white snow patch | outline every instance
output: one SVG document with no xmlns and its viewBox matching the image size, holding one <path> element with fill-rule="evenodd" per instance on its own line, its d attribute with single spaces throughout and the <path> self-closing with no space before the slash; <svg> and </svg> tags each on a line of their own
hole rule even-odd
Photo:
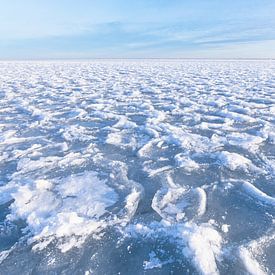
<svg viewBox="0 0 275 275">
<path fill-rule="evenodd" d="M 228 151 L 223 151 L 221 152 L 216 154 L 218 159 L 218 162 L 222 165 L 233 171 L 239 169 L 241 169 L 245 171 L 254 170 L 254 171 L 257 170 L 256 168 L 250 160 L 243 156 L 239 154 L 235 153 L 227 152 Z"/>
<path fill-rule="evenodd" d="M 253 152 L 257 151 L 262 143 L 263 143 L 265 139 L 259 136 L 256 136 L 245 133 L 242 133 L 234 132 L 226 137 L 229 144 L 232 145 L 244 148 Z"/>
<path fill-rule="evenodd" d="M 263 275 L 267 274 L 262 268 L 259 263 L 255 260 L 247 248 L 243 247 L 242 246 L 239 250 L 239 255 L 246 269 L 249 274 L 254 275 Z"/>
<path fill-rule="evenodd" d="M 222 238 L 218 232 L 209 224 L 201 224 L 200 226 L 190 223 L 181 224 L 183 223 L 172 224 L 165 222 L 153 222 L 147 225 L 141 224 L 129 225 L 126 229 L 126 235 L 130 237 L 141 237 L 146 240 L 148 238 L 153 240 L 162 237 L 168 238 L 169 242 L 176 244 L 178 250 L 182 252 L 183 256 L 191 260 L 192 263 L 199 273 L 208 275 L 219 274 L 217 266 L 221 253 L 222 242 Z M 161 263 L 154 257 L 152 257 L 152 267 L 154 266 L 158 267 Z M 148 264 L 150 267 L 150 260 Z"/>
<path fill-rule="evenodd" d="M 100 231 L 100 228 L 108 225 L 100 217 L 107 212 L 106 208 L 112 205 L 117 201 L 118 197 L 114 190 L 108 186 L 104 180 L 100 180 L 95 172 L 87 171 L 81 174 L 72 175 L 66 178 L 60 179 L 55 179 L 51 181 L 45 180 L 39 180 L 20 186 L 12 195 L 15 201 L 11 204 L 11 213 L 8 217 L 10 220 L 25 219 L 32 234 L 31 242 L 41 242 L 42 246 L 45 239 L 53 237 L 58 238 L 76 236 L 60 244 L 60 246 L 64 252 L 75 246 L 79 245 L 79 241 L 76 237 L 82 237 L 81 242 L 90 234 Z"/>
</svg>

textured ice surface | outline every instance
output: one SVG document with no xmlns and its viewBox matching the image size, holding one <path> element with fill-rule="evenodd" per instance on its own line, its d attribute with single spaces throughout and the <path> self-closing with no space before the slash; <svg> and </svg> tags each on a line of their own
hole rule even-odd
<svg viewBox="0 0 275 275">
<path fill-rule="evenodd" d="M 275 61 L 219 61 L 149 60 L 104 60 L 87 62 L 0 62 L 0 274 L 275 274 L 275 269 L 275 134 Z"/>
</svg>

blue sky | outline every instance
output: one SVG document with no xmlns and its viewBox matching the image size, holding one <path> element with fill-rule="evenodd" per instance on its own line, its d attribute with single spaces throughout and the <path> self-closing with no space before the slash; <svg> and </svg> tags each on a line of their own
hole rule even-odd
<svg viewBox="0 0 275 275">
<path fill-rule="evenodd" d="M 131 0 L 0 0 L 0 59 L 34 59 L 57 58 L 151 58 L 165 57 L 200 58 L 275 58 L 275 0 L 269 0 Z"/>
</svg>

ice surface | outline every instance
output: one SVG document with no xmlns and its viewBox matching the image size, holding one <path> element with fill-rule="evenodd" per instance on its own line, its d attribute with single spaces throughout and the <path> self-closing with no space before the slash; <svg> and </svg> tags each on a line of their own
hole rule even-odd
<svg viewBox="0 0 275 275">
<path fill-rule="evenodd" d="M 0 62 L 0 274 L 199 274 L 275 274 L 275 157 L 275 61 L 262 61 L 136 60 L 100 60 L 102 61 Z"/>
</svg>

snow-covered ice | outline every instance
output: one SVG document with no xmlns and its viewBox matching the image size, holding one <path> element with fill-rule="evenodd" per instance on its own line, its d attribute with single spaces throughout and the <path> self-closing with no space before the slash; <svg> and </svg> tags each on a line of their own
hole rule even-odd
<svg viewBox="0 0 275 275">
<path fill-rule="evenodd" d="M 275 274 L 275 268 L 275 101 L 275 61 L 246 60 L 226 60 L 215 61 L 183 60 L 102 60 L 89 61 L 0 62 L 0 274 L 242 274 Z"/>
</svg>

